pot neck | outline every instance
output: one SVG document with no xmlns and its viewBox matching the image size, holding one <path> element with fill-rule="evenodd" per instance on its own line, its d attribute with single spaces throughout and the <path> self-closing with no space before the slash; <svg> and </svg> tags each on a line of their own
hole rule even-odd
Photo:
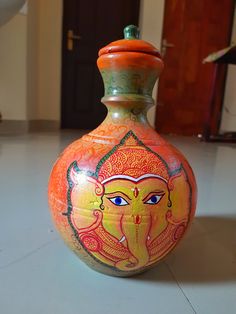
<svg viewBox="0 0 236 314">
<path fill-rule="evenodd" d="M 136 97 L 133 95 L 127 95 L 123 97 L 121 96 L 114 96 L 110 97 L 106 96 L 102 98 L 102 101 L 108 109 L 108 113 L 104 123 L 111 123 L 125 125 L 123 124 L 128 124 L 131 122 L 135 122 L 136 124 L 140 124 L 148 126 L 149 124 L 147 117 L 147 112 L 154 104 L 154 100 L 150 97 Z"/>
<path fill-rule="evenodd" d="M 136 26 L 130 25 L 124 29 L 125 38 L 111 43 L 100 50 L 97 62 L 104 84 L 104 95 L 102 101 L 108 109 L 108 115 L 105 122 L 122 123 L 122 124 L 129 123 L 128 121 L 135 122 L 148 125 L 147 116 L 147 111 L 154 103 L 152 96 L 153 87 L 163 68 L 163 62 L 158 51 L 155 47 L 144 41 L 139 39 L 139 31 Z"/>
</svg>

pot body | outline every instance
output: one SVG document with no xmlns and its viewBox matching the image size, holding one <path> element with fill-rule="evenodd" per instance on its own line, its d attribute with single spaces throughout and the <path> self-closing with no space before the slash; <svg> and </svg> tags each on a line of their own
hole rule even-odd
<svg viewBox="0 0 236 314">
<path fill-rule="evenodd" d="M 168 254 L 178 243 L 184 235 L 194 215 L 196 204 L 196 184 L 192 170 L 188 163 L 181 153 L 157 134 L 149 124 L 146 117 L 147 110 L 153 103 L 151 96 L 152 87 L 163 66 L 162 62 L 157 54 L 138 52 L 135 45 L 135 51 L 124 52 L 114 51 L 109 48 L 98 58 L 98 63 L 105 85 L 105 96 L 102 100 L 108 109 L 108 114 L 104 122 L 95 130 L 68 146 L 56 162 L 50 176 L 48 193 L 51 212 L 53 220 L 63 239 L 74 252 L 91 268 L 109 275 L 120 276 L 130 276 L 144 271 L 154 266 Z"/>
<path fill-rule="evenodd" d="M 61 155 L 55 164 L 51 173 L 49 185 L 49 200 L 52 216 L 55 224 L 63 239 L 78 256 L 91 267 L 106 274 L 118 276 L 130 276 L 148 269 L 153 266 L 169 253 L 181 239 L 186 231 L 194 215 L 196 200 L 196 186 L 192 170 L 184 157 L 178 151 L 165 141 L 152 129 L 147 126 L 141 126 L 135 120 L 135 116 L 124 124 L 116 123 L 109 117 L 109 121 L 104 122 L 99 128 L 71 144 Z"/>
</svg>

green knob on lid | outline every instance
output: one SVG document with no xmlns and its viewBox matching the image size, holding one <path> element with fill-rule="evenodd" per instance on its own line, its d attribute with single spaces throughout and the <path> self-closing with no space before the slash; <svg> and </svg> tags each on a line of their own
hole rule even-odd
<svg viewBox="0 0 236 314">
<path fill-rule="evenodd" d="M 137 26 L 133 25 L 129 25 L 124 28 L 124 38 L 127 39 L 139 39 L 140 33 L 139 28 Z"/>
</svg>

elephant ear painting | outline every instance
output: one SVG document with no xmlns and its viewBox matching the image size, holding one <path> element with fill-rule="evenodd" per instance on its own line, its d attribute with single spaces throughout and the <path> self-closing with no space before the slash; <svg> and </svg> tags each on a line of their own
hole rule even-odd
<svg viewBox="0 0 236 314">
<path fill-rule="evenodd" d="M 119 271 L 133 271 L 147 267 L 155 263 L 172 250 L 184 234 L 191 215 L 191 188 L 184 168 L 181 164 L 175 169 L 171 171 L 165 161 L 155 152 L 145 145 L 130 131 L 123 138 L 118 145 L 114 146 L 98 163 L 96 169 L 81 170 L 76 161 L 72 162 L 67 171 L 68 188 L 67 199 L 68 203 L 67 218 L 75 238 L 79 245 L 97 262 Z"/>
</svg>

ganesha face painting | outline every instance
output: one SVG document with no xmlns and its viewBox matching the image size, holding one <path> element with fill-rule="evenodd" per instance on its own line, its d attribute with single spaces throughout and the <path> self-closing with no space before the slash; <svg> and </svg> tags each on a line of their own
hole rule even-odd
<svg viewBox="0 0 236 314">
<path fill-rule="evenodd" d="M 185 232 L 192 214 L 191 193 L 191 186 L 185 169 L 181 163 L 174 169 L 170 170 L 164 159 L 141 142 L 131 130 L 123 138 L 120 143 L 111 149 L 98 163 L 96 169 L 83 170 L 76 160 L 71 163 L 67 171 L 68 191 L 67 195 L 68 209 L 65 215 L 76 240 L 80 246 L 94 262 L 104 266 L 118 273 L 130 273 L 143 270 L 156 263 L 174 248 Z"/>
</svg>

